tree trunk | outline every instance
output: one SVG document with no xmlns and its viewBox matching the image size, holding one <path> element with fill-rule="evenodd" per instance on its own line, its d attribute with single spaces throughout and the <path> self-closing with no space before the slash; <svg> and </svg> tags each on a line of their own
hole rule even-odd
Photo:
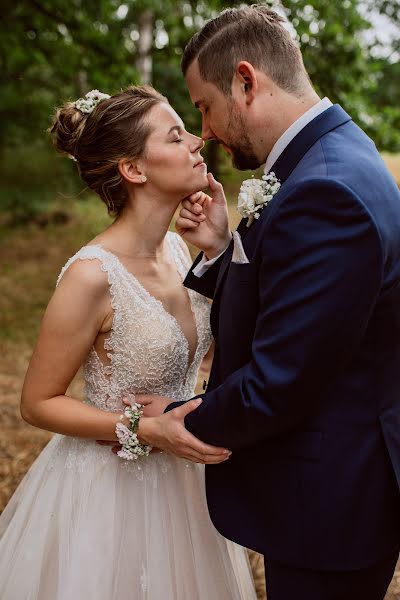
<svg viewBox="0 0 400 600">
<path fill-rule="evenodd" d="M 140 74 L 142 84 L 152 84 L 152 53 L 154 33 L 154 12 L 150 10 L 145 10 L 140 16 L 138 21 L 139 29 L 138 54 L 137 63 L 137 68 Z"/>
<path fill-rule="evenodd" d="M 80 97 L 84 97 L 86 93 L 90 91 L 88 82 L 87 71 L 81 69 L 77 72 L 76 79 L 78 94 Z"/>
<path fill-rule="evenodd" d="M 216 179 L 218 179 L 219 163 L 219 158 L 218 145 L 215 141 L 211 140 L 207 146 L 207 160 L 208 170 L 213 174 Z"/>
</svg>

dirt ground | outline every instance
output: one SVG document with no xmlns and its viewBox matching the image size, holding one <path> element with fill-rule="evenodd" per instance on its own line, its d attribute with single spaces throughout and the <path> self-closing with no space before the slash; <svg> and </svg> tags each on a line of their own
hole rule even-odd
<svg viewBox="0 0 400 600">
<path fill-rule="evenodd" d="M 9 232 L 4 239 L 0 234 L 0 353 L 0 513 L 3 508 L 36 457 L 51 437 L 51 434 L 32 427 L 22 421 L 19 411 L 19 400 L 23 380 L 42 313 L 53 288 L 58 273 L 65 260 L 105 225 L 105 221 L 98 217 L 97 204 L 88 203 L 84 208 L 84 213 L 78 212 L 73 214 L 69 223 L 63 226 L 62 231 L 57 227 L 44 230 L 36 229 Z M 249 554 L 260 600 L 265 600 L 263 558 L 254 553 Z M 396 572 L 385 600 L 400 600 L 400 563 Z M 70 386 L 70 395 L 83 398 L 82 376 L 80 372 Z M 206 378 L 206 372 L 199 376 L 200 381 Z M 357 597 L 348 600 L 363 600 Z M 238 218 L 232 215 L 232 222 Z"/>
<path fill-rule="evenodd" d="M 19 345 L 20 354 L 16 357 L 15 350 L 11 345 L 3 349 L 3 355 L 0 372 L 0 511 L 3 509 L 9 498 L 33 461 L 50 438 L 51 434 L 32 427 L 21 420 L 19 412 L 19 400 L 21 384 L 31 350 L 28 346 L 23 351 Z M 265 589 L 263 560 L 261 556 L 255 553 L 250 553 L 250 558 L 259 600 L 266 600 Z M 399 564 L 385 600 L 400 600 L 400 564 Z M 82 398 L 83 386 L 81 374 L 78 374 L 70 389 L 70 394 Z M 362 600 L 360 597 L 350 600 Z"/>
</svg>

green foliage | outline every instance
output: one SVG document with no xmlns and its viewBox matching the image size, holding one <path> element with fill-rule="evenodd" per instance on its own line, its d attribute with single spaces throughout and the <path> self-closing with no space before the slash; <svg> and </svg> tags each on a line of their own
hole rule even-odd
<svg viewBox="0 0 400 600">
<path fill-rule="evenodd" d="M 75 164 L 56 154 L 51 146 L 44 144 L 42 140 L 38 140 L 27 145 L 12 146 L 3 149 L 1 160 L 0 199 L 0 213 L 7 214 L 7 222 L 12 225 L 34 221 L 40 222 L 40 217 L 56 204 L 58 209 L 63 210 L 68 207 L 71 198 L 75 197 L 84 186 L 77 176 Z"/>
<path fill-rule="evenodd" d="M 147 15 L 153 27 L 153 41 L 150 51 L 154 85 L 167 96 L 184 120 L 189 130 L 200 132 L 199 116 L 191 104 L 180 70 L 180 61 L 184 47 L 190 37 L 208 19 L 227 7 L 241 4 L 235 0 L 44 0 L 3 0 L 0 27 L 0 67 L 3 74 L 3 86 L 0 101 L 0 210 L 13 213 L 16 220 L 44 210 L 58 193 L 65 194 L 78 190 L 74 166 L 64 159 L 55 158 L 44 140 L 54 107 L 69 98 L 77 98 L 93 88 L 111 93 L 131 83 L 140 82 L 142 70 L 138 61 L 141 50 L 142 18 Z M 381 150 L 400 152 L 400 135 L 399 36 L 393 40 L 392 47 L 379 54 L 376 42 L 367 42 L 365 36 L 370 26 L 368 9 L 385 15 L 394 26 L 400 27 L 398 0 L 344 0 L 340 3 L 329 0 L 284 0 L 284 8 L 302 49 L 306 67 L 318 92 L 340 103 L 374 139 Z M 277 6 L 275 0 L 265 0 L 266 4 Z M 226 172 L 222 161 L 221 172 Z"/>
<path fill-rule="evenodd" d="M 372 10 L 381 12 L 391 19 L 393 26 L 400 24 L 398 13 L 394 10 L 398 0 L 370 0 L 369 4 L 358 0 L 344 0 L 340 3 L 329 0 L 284 0 L 285 12 L 296 31 L 296 36 L 301 48 L 306 68 L 317 91 L 322 96 L 327 96 L 334 102 L 338 102 L 351 114 L 354 119 L 374 140 L 380 149 L 395 152 L 400 152 L 400 131 L 398 127 L 400 116 L 400 106 L 399 63 L 393 62 L 397 41 L 393 41 L 392 52 L 385 58 L 375 58 L 378 44 L 375 40 L 369 45 L 366 40 L 366 33 L 371 29 Z M 280 3 L 272 0 L 268 3 L 275 6 Z"/>
</svg>

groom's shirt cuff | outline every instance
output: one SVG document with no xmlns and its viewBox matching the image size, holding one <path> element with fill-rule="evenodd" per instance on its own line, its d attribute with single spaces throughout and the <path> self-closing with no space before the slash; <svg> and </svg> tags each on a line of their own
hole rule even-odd
<svg viewBox="0 0 400 600">
<path fill-rule="evenodd" d="M 229 246 L 229 243 L 226 248 L 218 255 L 212 259 L 208 260 L 203 252 L 203 256 L 198 265 L 193 269 L 192 273 L 197 277 L 201 277 L 224 253 Z"/>
</svg>

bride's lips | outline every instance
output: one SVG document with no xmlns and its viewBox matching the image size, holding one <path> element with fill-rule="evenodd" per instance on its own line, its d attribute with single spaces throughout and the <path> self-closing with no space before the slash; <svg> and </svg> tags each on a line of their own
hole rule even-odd
<svg viewBox="0 0 400 600">
<path fill-rule="evenodd" d="M 207 169 L 207 167 L 204 161 L 203 160 L 198 162 L 192 167 L 195 168 L 202 167 L 206 169 Z"/>
</svg>

